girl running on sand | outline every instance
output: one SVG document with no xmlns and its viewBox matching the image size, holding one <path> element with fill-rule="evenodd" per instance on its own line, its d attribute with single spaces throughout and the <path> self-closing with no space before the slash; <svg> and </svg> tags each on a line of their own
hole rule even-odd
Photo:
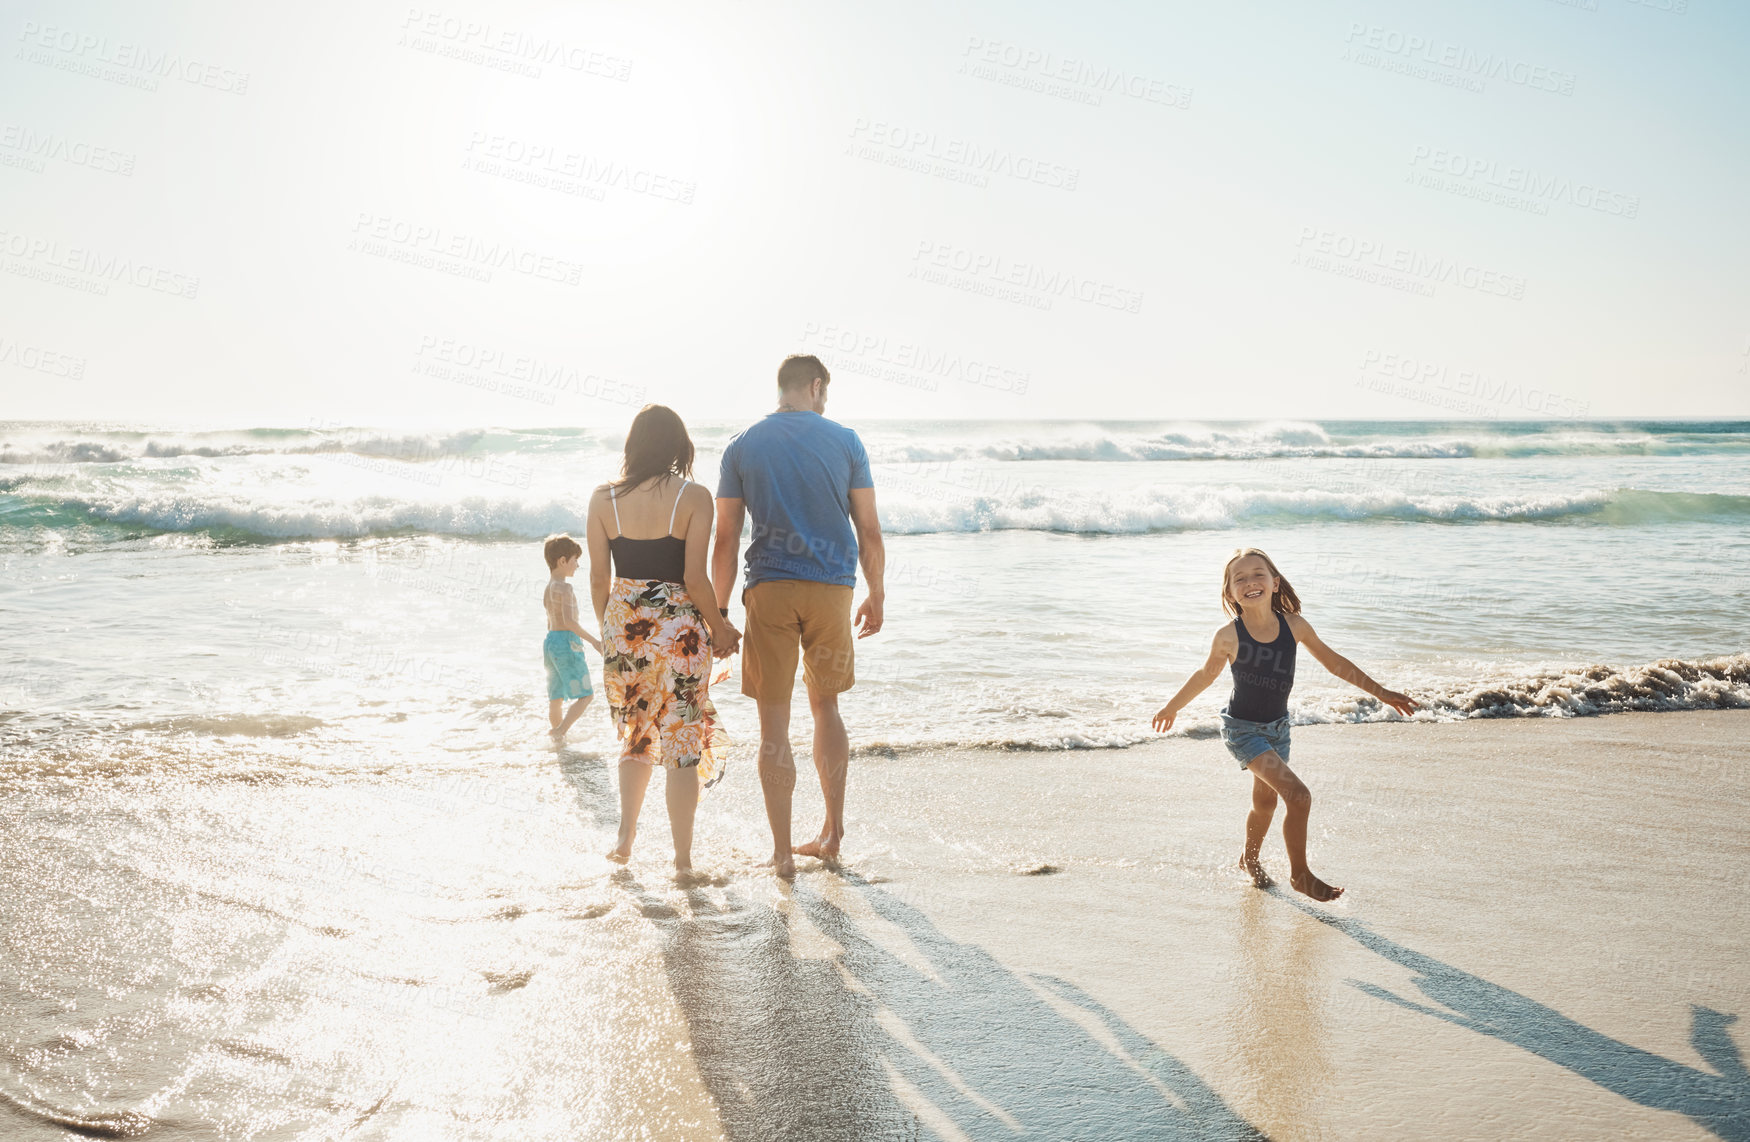
<svg viewBox="0 0 1750 1142">
<path fill-rule="evenodd" d="M 1344 891 L 1312 875 L 1305 857 L 1307 826 L 1312 800 L 1309 789 L 1288 766 L 1291 733 L 1286 703 L 1294 681 L 1297 645 L 1303 644 L 1327 670 L 1407 716 L 1417 707 L 1413 699 L 1378 684 L 1347 659 L 1328 647 L 1300 614 L 1300 600 L 1265 552 L 1249 547 L 1236 551 L 1223 570 L 1222 605 L 1236 619 L 1216 632 L 1207 661 L 1152 719 L 1155 730 L 1170 730 L 1179 712 L 1230 667 L 1234 689 L 1221 714 L 1223 742 L 1242 768 L 1253 773 L 1252 807 L 1247 818 L 1245 848 L 1239 863 L 1260 889 L 1272 883 L 1260 862 L 1260 850 L 1280 796 L 1287 807 L 1282 833 L 1290 861 L 1292 888 L 1319 901 L 1332 901 Z"/>
</svg>

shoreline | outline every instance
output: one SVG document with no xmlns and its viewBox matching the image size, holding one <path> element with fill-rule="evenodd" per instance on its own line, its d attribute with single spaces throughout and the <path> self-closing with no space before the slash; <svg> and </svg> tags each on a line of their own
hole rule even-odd
<svg viewBox="0 0 1750 1142">
<path fill-rule="evenodd" d="M 671 882 L 664 799 L 648 798 L 630 867 L 604 860 L 619 808 L 612 756 L 514 746 L 479 784 L 451 788 L 453 768 L 370 768 L 303 785 L 213 781 L 187 770 L 141 782 L 14 779 L 9 797 L 20 819 L 54 824 L 0 836 L 6 902 L 21 921 L 0 956 L 18 998 L 0 1046 L 29 1065 L 0 1082 L 0 1131 L 48 1139 L 72 1121 L 94 1130 L 149 1117 L 154 1138 L 210 1138 L 267 1109 L 288 1135 L 329 1136 L 365 1123 L 384 1136 L 750 1138 L 1198 1137 L 1219 1139 L 1355 1137 L 1738 1138 L 1750 1113 L 1742 1016 L 1750 1013 L 1750 856 L 1741 816 L 1750 776 L 1740 759 L 1750 711 L 1494 720 L 1301 727 L 1292 764 L 1313 791 L 1312 870 L 1348 891 L 1328 907 L 1289 893 L 1278 827 L 1262 854 L 1279 887 L 1259 892 L 1236 867 L 1251 780 L 1216 741 L 1170 737 L 1125 751 L 938 750 L 851 766 L 844 866 L 803 859 L 791 885 L 759 866 L 770 842 L 757 775 L 745 757 L 699 807 L 695 887 Z M 799 837 L 819 823 L 819 793 L 803 750 L 794 813 Z M 29 998 L 73 994 L 76 1007 Z M 92 844 L 76 822 L 102 822 Z"/>
</svg>

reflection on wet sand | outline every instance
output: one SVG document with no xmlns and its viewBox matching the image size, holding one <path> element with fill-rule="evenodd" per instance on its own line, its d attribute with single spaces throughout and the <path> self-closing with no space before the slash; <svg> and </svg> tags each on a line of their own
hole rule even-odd
<svg viewBox="0 0 1750 1142">
<path fill-rule="evenodd" d="M 991 1137 L 1252 1139 L 1263 1137 L 1196 1075 L 1075 986 L 1057 978 L 1013 973 L 980 948 L 949 939 L 916 909 L 849 872 L 816 885 L 804 879 L 778 910 L 732 899 L 718 905 L 704 892 L 687 893 L 692 915 L 662 918 L 662 909 L 646 909 L 664 931 L 669 980 L 690 1026 L 697 1063 L 719 1106 L 731 1138 L 859 1139 L 920 1136 L 920 1129 L 950 1139 Z M 655 904 L 647 892 L 628 877 L 622 886 Z"/>
<path fill-rule="evenodd" d="M 1232 982 L 1233 1002 L 1227 1024 L 1234 1036 L 1234 1047 L 1247 1088 L 1244 1104 L 1270 1109 L 1265 1126 L 1315 1123 L 1322 1119 L 1321 1095 L 1333 1079 L 1327 1048 L 1329 1029 L 1322 983 L 1327 977 L 1319 947 L 1323 930 L 1299 922 L 1281 923 L 1283 918 L 1263 892 L 1247 891 L 1241 899 L 1234 948 L 1228 961 L 1236 966 Z"/>
<path fill-rule="evenodd" d="M 1415 973 L 1418 990 L 1441 1007 L 1428 1006 L 1366 981 L 1350 981 L 1354 987 L 1381 1000 L 1508 1042 L 1565 1068 L 1603 1088 L 1643 1106 L 1683 1114 L 1722 1139 L 1750 1142 L 1750 1079 L 1741 1053 L 1726 1027 L 1738 1017 L 1693 1006 L 1691 1044 L 1715 1071 L 1702 1071 L 1604 1035 L 1543 1004 L 1388 939 L 1358 922 L 1310 907 L 1272 890 L 1299 910 L 1346 935 L 1370 951 Z"/>
</svg>

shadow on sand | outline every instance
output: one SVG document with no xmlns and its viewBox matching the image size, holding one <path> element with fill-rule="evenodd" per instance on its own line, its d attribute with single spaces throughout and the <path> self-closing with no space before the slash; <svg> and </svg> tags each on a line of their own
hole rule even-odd
<svg viewBox="0 0 1750 1142">
<path fill-rule="evenodd" d="M 660 906 L 646 911 L 665 929 L 665 959 L 672 987 L 689 1022 L 696 1060 L 734 1139 L 1011 1138 L 1018 1134 L 1050 1139 L 1262 1139 L 1198 1076 L 1072 984 L 1052 977 L 1014 974 L 979 947 L 946 938 L 919 910 L 845 871 L 821 890 L 798 881 L 787 904 L 836 946 L 808 954 L 793 946 L 794 919 L 761 904 L 716 905 L 702 892 L 688 893 L 693 915 L 664 920 Z"/>
<path fill-rule="evenodd" d="M 1193 1072 L 1074 985 L 1052 976 L 1013 973 L 976 945 L 958 943 L 940 932 L 922 912 L 850 871 L 798 880 L 780 908 L 665 884 L 660 893 L 624 869 L 613 878 L 662 933 L 666 972 L 689 1026 L 693 1053 L 732 1139 L 840 1140 L 942 1138 L 1157 1139 L 1239 1140 L 1264 1138 Z M 566 750 L 559 766 L 593 825 L 610 828 L 617 819 L 617 798 L 606 760 Z M 838 947 L 793 934 L 799 916 Z"/>
<path fill-rule="evenodd" d="M 1370 951 L 1415 973 L 1418 990 L 1441 1007 L 1432 1007 L 1395 994 L 1372 983 L 1350 980 L 1351 985 L 1376 998 L 1510 1043 L 1569 1070 L 1611 1092 L 1643 1106 L 1684 1115 L 1722 1139 L 1750 1142 L 1750 1074 L 1727 1028 L 1738 1017 L 1697 1006 L 1692 1008 L 1691 1044 L 1714 1071 L 1703 1071 L 1624 1043 L 1589 1028 L 1536 1001 L 1385 938 L 1355 920 L 1320 911 L 1291 898 L 1278 887 L 1269 890 L 1312 918 L 1345 934 Z"/>
</svg>

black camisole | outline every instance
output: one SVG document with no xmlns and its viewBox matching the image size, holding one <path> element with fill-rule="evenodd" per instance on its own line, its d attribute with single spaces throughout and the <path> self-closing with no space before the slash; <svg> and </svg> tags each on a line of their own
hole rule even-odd
<svg viewBox="0 0 1750 1142">
<path fill-rule="evenodd" d="M 1288 697 L 1293 685 L 1297 643 L 1285 615 L 1278 613 L 1279 634 L 1272 642 L 1264 643 L 1253 638 L 1247 630 L 1243 618 L 1236 618 L 1234 623 L 1239 645 L 1237 653 L 1230 666 L 1233 688 L 1226 712 L 1230 717 L 1257 722 L 1272 722 L 1286 715 Z"/>
<path fill-rule="evenodd" d="M 652 539 L 630 539 L 621 534 L 609 539 L 616 576 L 626 579 L 685 583 L 685 540 L 671 534 Z M 684 481 L 677 493 L 669 524 L 672 531 L 680 497 L 689 481 Z M 614 489 L 610 487 L 610 499 L 613 504 L 616 531 L 621 530 Z"/>
</svg>

